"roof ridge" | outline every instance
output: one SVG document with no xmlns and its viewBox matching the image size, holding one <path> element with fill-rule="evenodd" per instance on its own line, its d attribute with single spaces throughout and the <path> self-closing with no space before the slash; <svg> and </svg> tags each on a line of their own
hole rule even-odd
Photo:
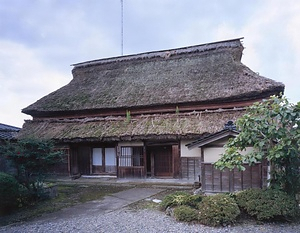
<svg viewBox="0 0 300 233">
<path fill-rule="evenodd" d="M 3 131 L 19 131 L 21 128 L 5 124 L 1 123 L 0 124 L 0 130 Z"/>
<path fill-rule="evenodd" d="M 84 67 L 93 65 L 104 64 L 114 62 L 128 61 L 132 60 L 143 59 L 149 59 L 157 57 L 168 58 L 171 56 L 189 53 L 199 53 L 211 50 L 220 49 L 218 48 L 238 47 L 242 46 L 241 41 L 245 37 L 239 37 L 241 38 L 232 39 L 221 41 L 214 42 L 197 45 L 190 46 L 177 48 L 173 49 L 168 49 L 141 53 L 129 55 L 115 57 L 99 59 L 83 62 L 73 64 L 70 66 L 79 67 Z"/>
</svg>

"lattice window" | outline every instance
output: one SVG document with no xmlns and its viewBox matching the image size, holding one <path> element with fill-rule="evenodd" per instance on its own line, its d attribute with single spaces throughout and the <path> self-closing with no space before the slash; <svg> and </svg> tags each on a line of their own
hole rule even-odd
<svg viewBox="0 0 300 233">
<path fill-rule="evenodd" d="M 137 166 L 144 166 L 144 160 L 143 151 L 143 147 L 121 147 L 121 154 L 119 158 L 119 166 L 124 166 L 128 167 Z"/>
</svg>

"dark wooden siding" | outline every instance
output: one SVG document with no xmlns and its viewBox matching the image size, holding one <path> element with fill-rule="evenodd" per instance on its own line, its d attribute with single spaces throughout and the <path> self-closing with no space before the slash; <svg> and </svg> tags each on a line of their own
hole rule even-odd
<svg viewBox="0 0 300 233">
<path fill-rule="evenodd" d="M 201 175 L 200 169 L 201 159 L 201 158 L 182 157 L 181 160 L 181 178 L 184 179 L 199 181 L 199 175 Z"/>
<path fill-rule="evenodd" d="M 118 177 L 121 178 L 144 178 L 145 176 L 145 170 L 144 166 L 137 166 L 133 167 L 118 167 Z"/>
<path fill-rule="evenodd" d="M 68 158 L 69 155 L 64 154 L 63 157 L 63 161 L 61 161 L 61 162 L 54 165 L 50 167 L 48 173 L 52 174 L 69 175 L 69 171 Z"/>
<path fill-rule="evenodd" d="M 202 163 L 201 168 L 201 173 L 202 190 L 206 192 L 230 192 L 242 190 L 250 188 L 261 188 L 265 186 L 266 182 L 265 183 L 266 177 L 266 170 L 262 164 L 260 163 L 250 166 L 246 164 L 245 166 L 246 170 L 242 172 L 235 168 L 235 169 L 231 171 L 228 168 L 222 171 L 215 169 L 211 163 Z"/>
</svg>

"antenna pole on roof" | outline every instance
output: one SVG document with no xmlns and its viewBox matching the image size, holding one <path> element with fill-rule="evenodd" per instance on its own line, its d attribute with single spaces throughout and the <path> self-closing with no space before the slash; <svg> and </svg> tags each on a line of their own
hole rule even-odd
<svg viewBox="0 0 300 233">
<path fill-rule="evenodd" d="M 121 0 L 121 54 L 123 57 L 123 0 Z"/>
</svg>

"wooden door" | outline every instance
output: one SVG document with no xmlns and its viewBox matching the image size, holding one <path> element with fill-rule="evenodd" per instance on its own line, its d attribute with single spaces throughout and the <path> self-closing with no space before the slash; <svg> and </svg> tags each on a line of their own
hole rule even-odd
<svg viewBox="0 0 300 233">
<path fill-rule="evenodd" d="M 161 147 L 156 147 L 152 148 L 152 151 L 154 159 L 154 175 L 158 177 L 173 177 L 172 149 L 172 147 L 170 146 L 159 146 Z"/>
<path fill-rule="evenodd" d="M 90 173 L 90 165 L 91 155 L 91 151 L 90 147 L 79 147 L 78 150 L 78 157 L 77 155 L 78 167 L 79 173 L 82 175 L 89 175 Z"/>
</svg>

